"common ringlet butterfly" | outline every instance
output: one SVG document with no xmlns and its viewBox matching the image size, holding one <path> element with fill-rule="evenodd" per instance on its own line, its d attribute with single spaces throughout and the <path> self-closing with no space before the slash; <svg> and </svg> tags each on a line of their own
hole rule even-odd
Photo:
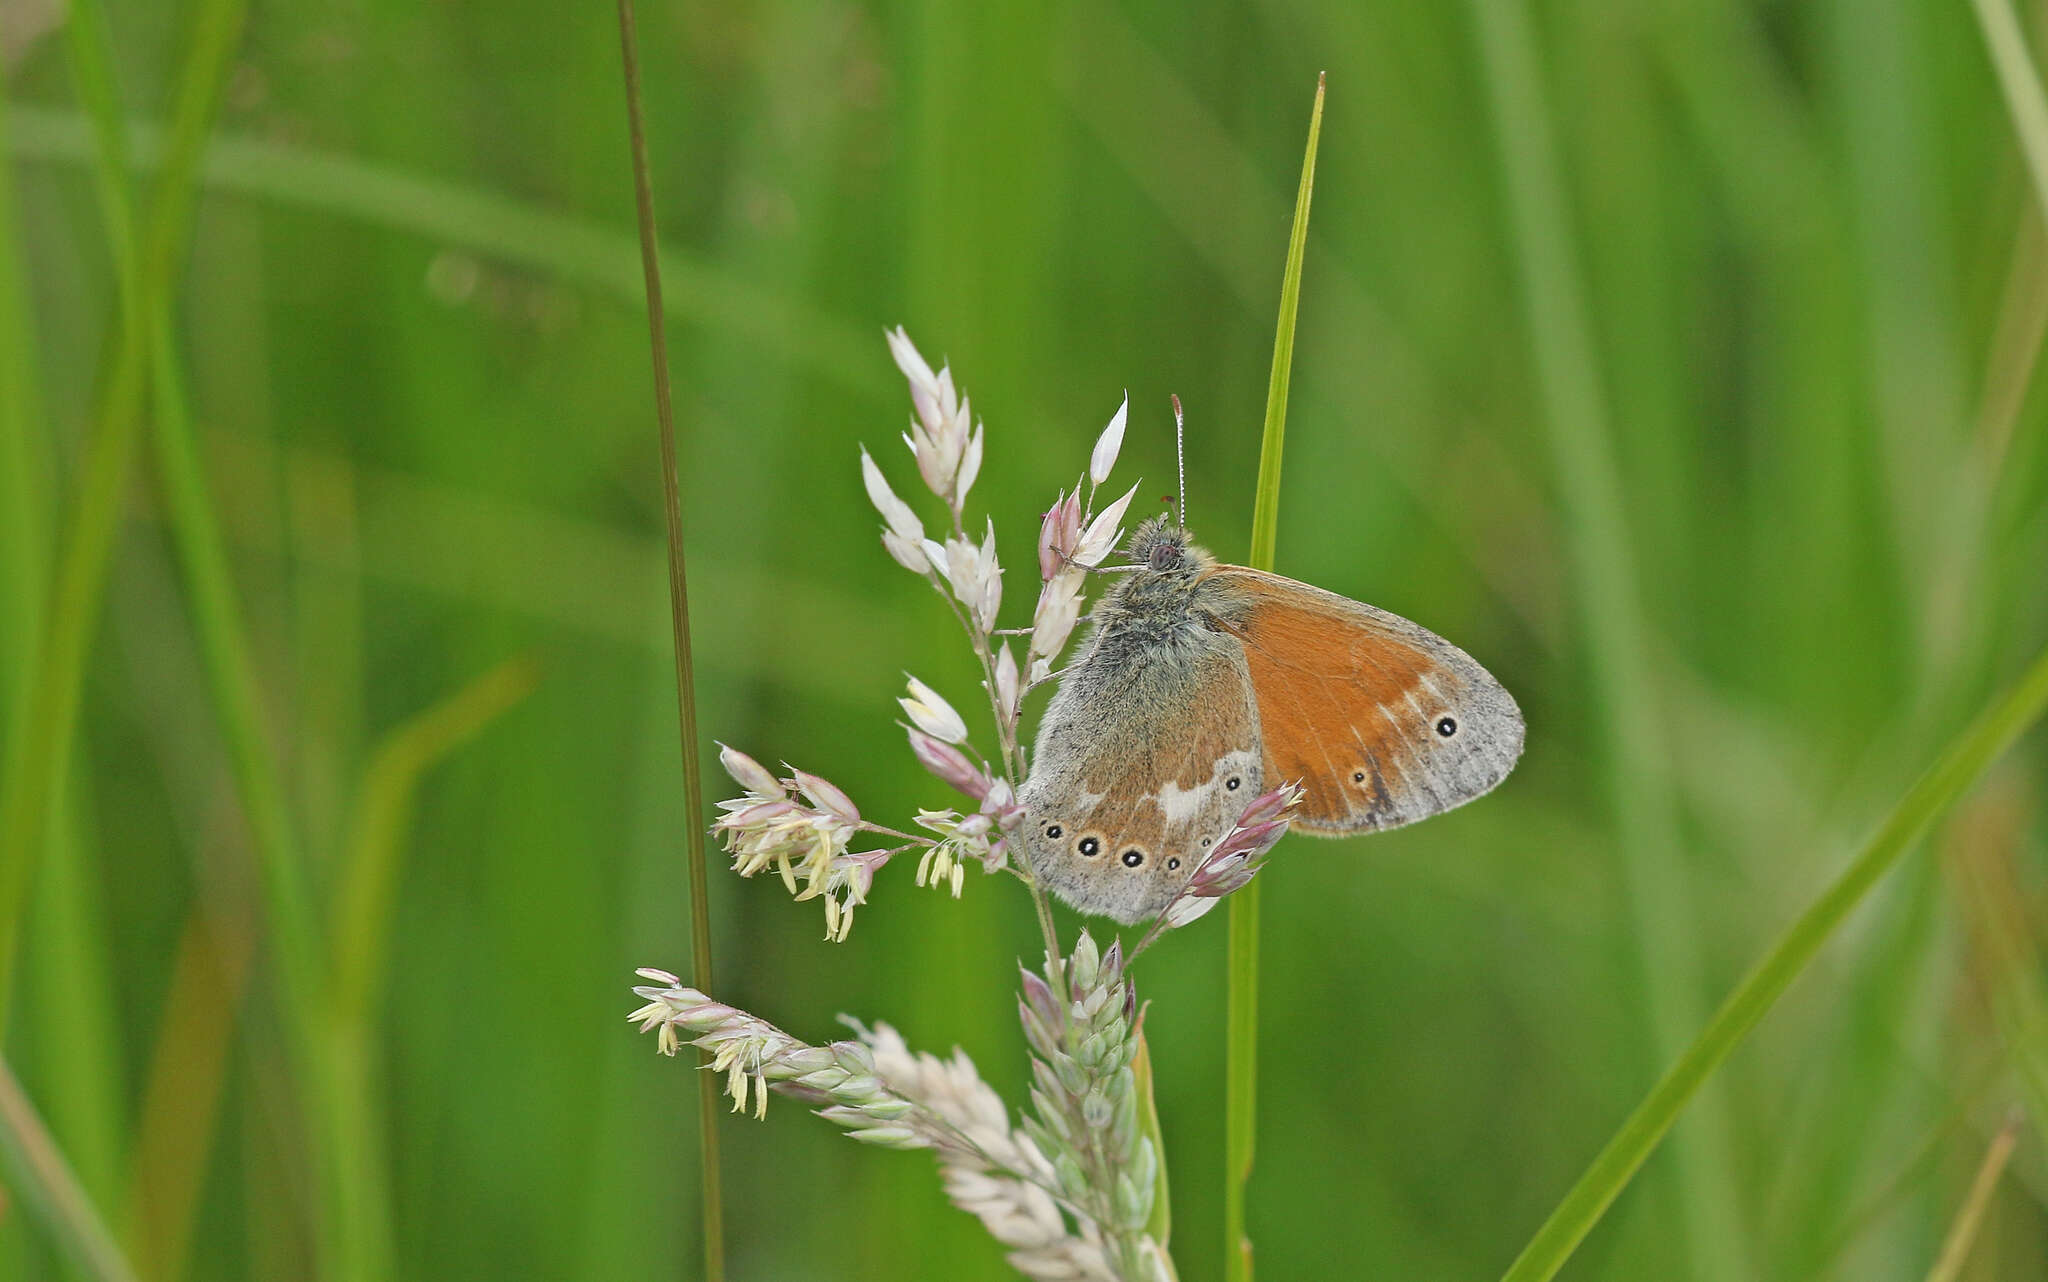
<svg viewBox="0 0 2048 1282">
<path fill-rule="evenodd" d="M 1250 803 L 1268 788 L 1298 781 L 1306 792 L 1291 826 L 1312 835 L 1339 836 L 1402 826 L 1442 812 L 1488 792 L 1510 772 L 1523 747 L 1524 723 L 1515 701 L 1493 676 L 1459 648 L 1405 618 L 1275 574 L 1219 563 L 1164 514 L 1142 523 L 1124 549 L 1130 563 L 1093 610 L 1094 627 L 1081 656 L 1066 669 L 1040 725 L 1028 778 L 1021 791 L 1024 842 L 1033 875 L 1070 906 L 1128 924 L 1159 914 Z"/>
</svg>

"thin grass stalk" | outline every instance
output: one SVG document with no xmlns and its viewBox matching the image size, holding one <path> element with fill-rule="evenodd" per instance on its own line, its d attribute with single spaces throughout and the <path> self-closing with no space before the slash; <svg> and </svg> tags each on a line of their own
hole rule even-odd
<svg viewBox="0 0 2048 1282">
<path fill-rule="evenodd" d="M 617 8 L 636 205 L 659 432 L 685 814 L 685 855 L 690 907 L 693 985 L 701 991 L 716 991 L 713 980 L 703 802 L 677 454 L 662 299 L 661 270 L 648 161 L 632 0 L 618 0 Z M 723 1282 L 725 1271 L 721 1180 L 717 1132 L 718 1110 L 708 1075 L 698 1076 L 700 1193 L 706 1282 Z"/>
<path fill-rule="evenodd" d="M 117 251 L 115 261 L 131 263 L 133 308 L 124 307 L 75 506 L 66 525 L 50 595 L 50 608 L 21 734 L 12 735 L 0 771 L 0 1031 L 6 1027 L 22 902 L 45 844 L 53 801 L 61 793 L 75 739 L 83 670 L 98 620 L 114 543 L 128 490 L 146 394 L 150 336 L 144 317 L 150 300 L 168 295 L 187 235 L 199 162 L 246 9 L 245 0 L 205 0 L 194 21 L 194 38 L 179 75 L 163 169 L 139 251 Z M 119 172 L 126 146 L 116 137 L 102 137 L 99 153 L 103 170 Z M 133 239 L 133 230 L 110 223 L 108 236 Z"/>
<path fill-rule="evenodd" d="M 1941 1251 L 1927 1277 L 1927 1282 L 1958 1282 L 1993 1194 L 2015 1147 L 2021 1119 L 2017 1113 L 2009 1118 L 1994 1137 L 1975 1175 L 1971 1187 L 1946 1236 Z"/>
<path fill-rule="evenodd" d="M 1858 1242 L 1896 1208 L 1922 1181 L 1932 1177 L 1947 1141 L 1967 1129 L 1974 1109 L 2003 1076 L 2002 1063 L 1994 1063 L 1958 1092 L 1943 1115 L 1914 1147 L 1910 1156 L 1871 1195 L 1833 1229 L 1822 1248 L 1815 1253 L 1815 1266 L 1803 1275 L 1811 1282 L 1827 1282 L 1838 1274 Z"/>
<path fill-rule="evenodd" d="M 1232 895 L 1228 905 L 1228 940 L 1224 1223 L 1225 1277 L 1231 1282 L 1250 1282 L 1253 1275 L 1253 1249 L 1245 1224 L 1246 1195 L 1254 1156 L 1256 1128 L 1260 881 L 1255 881 Z M 1275 560 L 1281 469 L 1292 354 L 1316 158 L 1326 88 L 1325 77 L 1319 74 L 1286 258 L 1263 431 L 1248 565 L 1271 571 Z"/>
<path fill-rule="evenodd" d="M 1650 1155 L 1689 1102 L 1875 886 L 2048 706 L 2048 649 L 2038 655 L 2017 684 L 1952 741 L 1934 764 L 1908 791 L 1835 881 L 1794 920 L 1727 998 L 1684 1054 L 1674 1063 L 1585 1172 L 1505 1274 L 1503 1282 L 1548 1282 L 1557 1272 Z"/>
<path fill-rule="evenodd" d="M 5 1058 L 0 1056 L 0 1148 L 14 1176 L 8 1183 L 14 1191 L 27 1194 L 32 1208 L 47 1222 L 51 1237 L 66 1258 L 85 1276 L 101 1282 L 137 1282 L 136 1276 L 29 1101 Z"/>
<path fill-rule="evenodd" d="M 2037 1130 L 2048 1136 L 2048 995 L 2041 984 L 2041 959 L 2030 936 L 2023 908 L 2026 898 L 2013 879 L 2010 861 L 2021 827 L 2017 820 L 2010 829 L 2001 828 L 1957 843 L 1956 860 L 1964 877 L 1966 906 L 1980 936 L 1986 986 L 1994 1019 Z"/>
<path fill-rule="evenodd" d="M 1703 1015 L 1700 963 L 1683 863 L 1670 751 L 1659 729 L 1649 630 L 1642 609 L 1612 434 L 1542 82 L 1534 31 L 1521 0 L 1473 0 L 1472 7 L 1506 183 L 1511 234 L 1557 479 L 1568 516 L 1568 549 L 1582 588 L 1580 603 L 1601 715 L 1607 789 L 1647 992 L 1651 1048 L 1660 1063 L 1676 1055 Z M 1697 1277 L 1753 1277 L 1723 1116 L 1711 1101 L 1677 1147 L 1686 1245 Z"/>
</svg>

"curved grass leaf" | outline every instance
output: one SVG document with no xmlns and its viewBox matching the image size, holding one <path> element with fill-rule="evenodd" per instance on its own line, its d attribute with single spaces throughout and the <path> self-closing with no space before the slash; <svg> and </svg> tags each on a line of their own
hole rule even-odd
<svg viewBox="0 0 2048 1282">
<path fill-rule="evenodd" d="M 1614 1136 L 1505 1274 L 1503 1282 L 1542 1282 L 1553 1277 L 1632 1178 L 1695 1095 L 1879 881 L 2048 706 L 2048 651 L 2044 651 L 2010 692 L 1987 709 L 1946 750 L 1901 800 L 1838 878 L 1791 925 L 1724 1002 L 1689 1049 L 1678 1059 Z"/>
</svg>

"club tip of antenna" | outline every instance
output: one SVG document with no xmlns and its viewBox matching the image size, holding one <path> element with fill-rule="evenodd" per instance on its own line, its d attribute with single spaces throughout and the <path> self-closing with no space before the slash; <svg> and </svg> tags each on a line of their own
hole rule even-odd
<svg viewBox="0 0 2048 1282">
<path fill-rule="evenodd" d="M 1176 496 L 1176 504 L 1178 523 L 1182 531 L 1186 531 L 1185 510 L 1185 472 L 1184 417 L 1183 408 L 1177 393 L 1169 393 L 1176 424 L 1176 446 L 1179 487 Z"/>
</svg>

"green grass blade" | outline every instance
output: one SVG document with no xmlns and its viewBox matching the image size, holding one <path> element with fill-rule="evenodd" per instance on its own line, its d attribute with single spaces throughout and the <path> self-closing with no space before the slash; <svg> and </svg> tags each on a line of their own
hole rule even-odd
<svg viewBox="0 0 2048 1282">
<path fill-rule="evenodd" d="M 33 928 L 25 942 L 35 949 L 37 988 L 29 995 L 40 1016 L 34 1035 L 49 1122 L 88 1195 L 107 1200 L 117 1189 L 122 1120 L 118 1083 L 105 1067 L 118 1061 L 104 933 L 90 891 L 87 830 L 80 817 L 91 810 L 77 795 L 83 784 L 56 799 L 35 888 Z M 51 495 L 56 470 L 17 240 L 13 170 L 0 171 L 0 634 L 0 707 L 9 740 L 22 734 L 35 675 L 36 647 L 44 634 L 53 530 Z M 10 111 L 0 99 L 0 152 L 4 152 Z M 125 187 L 110 199 L 126 199 Z"/>
<path fill-rule="evenodd" d="M 692 983 L 702 991 L 714 991 L 701 768 L 676 439 L 665 332 L 661 268 L 642 105 L 633 0 L 618 0 L 617 8 L 632 165 L 658 427 L 684 803 L 684 854 L 691 917 Z M 699 1077 L 697 1092 L 701 1221 L 706 1282 L 723 1282 L 725 1275 L 722 1184 L 717 1131 L 718 1105 L 708 1078 Z"/>
<path fill-rule="evenodd" d="M 2048 212 L 2048 98 L 2030 61 L 2024 36 L 2018 20 L 2007 0 L 1972 0 L 2026 163 L 2027 169 L 2042 211 Z"/>
<path fill-rule="evenodd" d="M 435 245 L 450 245 L 577 283 L 623 302 L 639 302 L 641 285 L 634 239 L 587 220 L 553 213 L 498 194 L 364 160 L 241 136 L 223 135 L 209 146 L 202 175 L 211 189 L 402 231 Z M 882 401 L 895 386 L 875 368 L 870 337 L 839 317 L 798 299 L 779 295 L 674 245 L 660 247 L 661 268 L 674 287 L 663 302 L 668 314 L 680 322 L 755 339 L 764 352 L 779 353 L 854 392 Z M 85 122 L 74 112 L 17 106 L 13 146 L 23 158 L 78 163 L 94 155 Z M 135 163 L 147 167 L 163 163 L 162 132 L 152 124 L 133 122 Z"/>
<path fill-rule="evenodd" d="M 145 320 L 153 301 L 167 296 L 188 228 L 199 163 L 245 6 L 232 0 L 215 0 L 199 10 L 194 41 L 180 76 L 163 169 L 142 244 L 111 206 L 108 232 L 116 265 L 125 265 L 122 319 L 75 506 L 70 513 L 51 590 L 51 606 L 20 734 L 11 735 L 0 771 L 0 1029 L 6 1028 L 21 907 L 48 836 L 51 807 L 62 792 L 75 739 L 83 670 L 96 626 L 127 490 L 148 387 L 150 330 Z M 114 116 L 106 112 L 101 123 L 115 132 L 99 138 L 100 167 L 108 173 L 121 173 L 127 152 Z M 89 40 L 95 29 L 89 22 L 80 28 Z"/>
<path fill-rule="evenodd" d="M 2048 708 L 2048 652 L 2041 653 L 2015 687 L 1966 729 L 1907 793 L 1837 879 L 1786 930 L 1724 1002 L 1688 1050 L 1676 1061 L 1614 1136 L 1505 1274 L 1503 1282 L 1542 1282 L 1554 1276 L 1666 1134 L 1684 1108 L 1880 880 L 1981 775 Z"/>
<path fill-rule="evenodd" d="M 106 1227 L 23 1092 L 9 1064 L 0 1057 L 0 1143 L 12 1172 L 11 1186 L 30 1195 L 29 1200 L 46 1222 L 52 1237 L 83 1275 L 105 1282 L 136 1282 L 136 1275 L 118 1249 Z"/>
<path fill-rule="evenodd" d="M 1229 899 L 1228 940 L 1224 1230 L 1226 1278 L 1233 1282 L 1250 1282 L 1253 1273 L 1252 1246 L 1245 1227 L 1245 1198 L 1253 1161 L 1256 1124 L 1259 927 L 1260 884 L 1255 881 Z M 1325 93 L 1324 79 L 1319 75 L 1287 254 L 1263 430 L 1249 561 L 1252 567 L 1271 570 L 1274 565 L 1285 419 L 1302 268 Z"/>
<path fill-rule="evenodd" d="M 1476 0 L 1472 5 L 1507 190 L 1513 247 L 1563 510 L 1603 735 L 1606 786 L 1645 985 L 1654 1062 L 1668 1062 L 1705 1013 L 1691 892 L 1686 883 L 1670 749 L 1661 731 L 1651 649 L 1610 421 L 1531 24 L 1520 0 Z M 1722 1110 L 1710 1099 L 1677 1145 L 1686 1245 L 1701 1278 L 1753 1277 Z"/>
<path fill-rule="evenodd" d="M 388 937 L 390 912 L 415 794 L 425 773 L 525 698 L 538 685 L 539 668 L 531 658 L 515 658 L 499 665 L 392 730 L 372 752 L 355 807 L 350 846 L 336 892 L 332 934 L 334 956 L 331 984 L 336 1015 L 346 1021 L 367 1021 L 375 1003 Z"/>
</svg>

